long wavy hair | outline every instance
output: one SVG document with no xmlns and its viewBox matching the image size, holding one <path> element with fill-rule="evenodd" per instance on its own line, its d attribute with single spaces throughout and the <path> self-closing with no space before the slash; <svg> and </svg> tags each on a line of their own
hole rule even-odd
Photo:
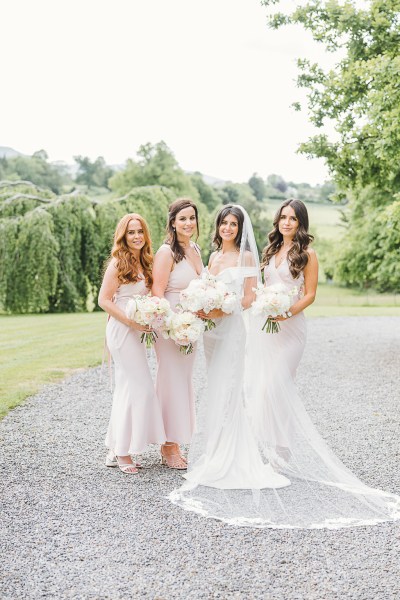
<svg viewBox="0 0 400 600">
<path fill-rule="evenodd" d="M 197 241 L 199 234 L 198 210 L 196 205 L 190 198 L 184 197 L 177 199 L 170 205 L 168 210 L 167 231 L 167 236 L 164 242 L 170 245 L 173 257 L 174 263 L 178 263 L 185 258 L 184 249 L 177 238 L 176 232 L 173 223 L 181 210 L 191 207 L 195 210 L 197 232 L 196 239 Z"/>
<path fill-rule="evenodd" d="M 219 211 L 216 217 L 215 225 L 215 229 L 214 236 L 212 242 L 217 251 L 222 247 L 222 239 L 219 233 L 219 229 L 223 220 L 230 214 L 231 214 L 237 219 L 238 223 L 238 232 L 234 241 L 237 249 L 240 249 L 243 228 L 244 220 L 244 216 L 242 211 L 237 207 L 233 205 L 226 205 Z"/>
<path fill-rule="evenodd" d="M 309 221 L 307 209 L 305 205 L 301 200 L 295 199 L 289 199 L 284 201 L 276 213 L 273 222 L 274 227 L 268 235 L 269 244 L 263 249 L 262 256 L 262 268 L 269 264 L 272 257 L 277 254 L 283 243 L 283 237 L 279 230 L 279 224 L 282 211 L 285 207 L 289 206 L 293 209 L 298 220 L 298 228 L 293 239 L 293 244 L 288 252 L 287 257 L 290 271 L 294 279 L 298 278 L 301 272 L 307 264 L 309 259 L 307 251 L 308 246 L 312 243 L 314 236 L 308 233 L 309 225 Z"/>
<path fill-rule="evenodd" d="M 147 287 L 151 288 L 153 281 L 152 275 L 153 257 L 150 234 L 148 226 L 144 218 L 140 215 L 136 213 L 128 213 L 122 217 L 117 226 L 114 235 L 114 239 L 111 256 L 115 258 L 117 271 L 118 281 L 122 284 L 137 282 L 139 278 L 139 262 L 141 266 Z M 129 223 L 133 218 L 139 221 L 143 230 L 145 243 L 143 247 L 140 251 L 140 256 L 138 261 L 128 246 L 126 240 L 126 235 Z"/>
</svg>

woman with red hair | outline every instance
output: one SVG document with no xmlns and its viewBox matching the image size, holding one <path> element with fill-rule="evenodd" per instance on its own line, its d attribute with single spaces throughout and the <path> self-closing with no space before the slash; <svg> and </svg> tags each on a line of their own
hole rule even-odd
<svg viewBox="0 0 400 600">
<path fill-rule="evenodd" d="M 131 213 L 124 216 L 118 224 L 114 236 L 114 244 L 99 294 L 98 302 L 100 307 L 110 315 L 106 331 L 107 344 L 115 366 L 115 388 L 111 415 L 105 442 L 109 450 L 106 460 L 106 466 L 118 466 L 122 472 L 129 474 L 138 473 L 137 464 L 132 460 L 131 455 L 141 453 L 149 443 L 162 444 L 166 441 L 160 405 L 156 396 L 146 356 L 145 345 L 141 343 L 141 333 L 147 329 L 129 319 L 125 313 L 127 302 L 134 294 L 146 295 L 153 284 L 152 275 L 153 258 L 149 230 L 146 222 L 139 214 Z"/>
</svg>

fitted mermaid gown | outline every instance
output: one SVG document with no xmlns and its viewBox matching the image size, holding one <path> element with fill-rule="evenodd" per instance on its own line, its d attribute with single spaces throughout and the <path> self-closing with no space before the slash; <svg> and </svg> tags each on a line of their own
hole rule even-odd
<svg viewBox="0 0 400 600">
<path fill-rule="evenodd" d="M 158 365 L 156 383 L 156 392 L 161 404 L 163 420 L 167 441 L 181 444 L 190 443 L 195 425 L 195 407 L 193 383 L 193 368 L 196 355 L 196 344 L 194 350 L 191 354 L 185 355 L 181 353 L 178 346 L 170 339 L 164 340 L 160 334 L 155 345 Z M 164 295 L 174 311 L 180 299 L 180 292 L 187 287 L 192 280 L 198 277 L 197 270 L 184 258 L 178 263 L 174 263 L 174 267 L 170 274 L 167 286 Z"/>
<path fill-rule="evenodd" d="M 260 447 L 264 455 L 278 472 L 290 478 L 291 487 L 279 493 L 279 502 L 267 495 L 263 496 L 260 526 L 310 528 L 339 528 L 374 524 L 400 518 L 400 496 L 368 487 L 351 472 L 330 449 L 313 424 L 298 393 L 295 382 L 296 371 L 304 351 L 306 340 L 306 321 L 303 311 L 280 323 L 280 333 L 268 334 L 261 331 L 263 319 L 253 317 L 250 328 L 246 370 L 246 388 L 247 410 Z M 302 271 L 297 279 L 292 276 L 287 258 L 276 268 L 274 255 L 264 270 L 265 285 L 282 284 L 289 290 L 297 287 L 297 295 L 292 298 L 292 305 L 303 295 L 304 277 Z"/>
<path fill-rule="evenodd" d="M 106 330 L 107 345 L 114 363 L 115 385 L 111 415 L 105 442 L 106 446 L 117 456 L 124 456 L 143 452 L 149 444 L 163 444 L 166 439 L 163 423 L 160 403 L 156 395 L 146 356 L 145 344 L 140 341 L 142 332 L 131 328 L 114 318 L 110 316 Z M 135 294 L 143 295 L 148 293 L 144 280 L 134 283 L 124 284 L 119 287 L 114 298 L 114 303 L 124 312 L 128 301 Z"/>
</svg>

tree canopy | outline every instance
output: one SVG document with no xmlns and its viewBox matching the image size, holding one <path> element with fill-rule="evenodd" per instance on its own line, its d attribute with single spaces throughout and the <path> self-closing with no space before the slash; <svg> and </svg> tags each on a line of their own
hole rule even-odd
<svg viewBox="0 0 400 600">
<path fill-rule="evenodd" d="M 376 226 L 386 230 L 393 214 L 397 214 L 395 202 L 399 199 L 400 183 L 400 0 L 370 0 L 361 8 L 352 0 L 310 0 L 290 12 L 270 11 L 270 24 L 274 29 L 289 24 L 301 25 L 329 52 L 337 53 L 337 65 L 331 69 L 324 69 L 319 64 L 300 57 L 298 63 L 299 69 L 298 86 L 307 89 L 308 111 L 311 121 L 321 132 L 300 145 L 300 151 L 311 157 L 324 157 L 338 187 L 339 197 L 347 197 L 350 201 L 350 212 L 347 231 L 336 272 L 344 282 L 360 285 L 368 285 L 380 281 L 381 266 L 376 254 L 365 254 L 365 247 L 371 242 L 371 253 L 377 237 Z M 384 286 L 387 289 L 400 289 L 400 280 L 391 275 Z M 281 5 L 280 0 L 263 0 L 264 6 Z M 328 123 L 334 132 L 331 136 L 325 128 Z M 296 102 L 295 107 L 300 111 L 301 105 Z M 399 249 L 395 259 L 400 262 Z M 364 266 L 359 268 L 360 260 Z"/>
<path fill-rule="evenodd" d="M 61 193 L 64 184 L 72 181 L 70 177 L 62 168 L 49 163 L 47 153 L 43 150 L 36 152 L 30 157 L 21 155 L 10 158 L 0 157 L 0 180 L 8 180 L 13 181 L 24 180 L 49 189 L 56 193 Z"/>
<path fill-rule="evenodd" d="M 128 159 L 125 169 L 115 174 L 110 181 L 110 188 L 119 195 L 125 194 L 135 187 L 142 187 L 148 185 L 157 185 L 165 187 L 173 191 L 177 196 L 191 196 L 194 200 L 198 198 L 197 188 L 193 185 L 190 177 L 182 170 L 172 152 L 164 141 L 153 145 L 149 143 L 141 146 L 137 152 L 138 160 Z"/>
<path fill-rule="evenodd" d="M 112 176 L 114 172 L 112 168 L 107 165 L 103 157 L 98 157 L 95 161 L 91 161 L 88 157 L 84 157 L 80 155 L 73 158 L 78 166 L 78 172 L 75 181 L 82 184 L 86 185 L 88 189 L 95 187 L 100 187 L 109 188 L 109 180 Z"/>
</svg>

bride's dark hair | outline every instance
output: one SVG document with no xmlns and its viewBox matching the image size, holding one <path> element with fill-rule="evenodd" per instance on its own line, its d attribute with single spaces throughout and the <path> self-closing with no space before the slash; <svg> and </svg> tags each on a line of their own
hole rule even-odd
<svg viewBox="0 0 400 600">
<path fill-rule="evenodd" d="M 222 239 L 219 233 L 219 229 L 223 220 L 230 214 L 237 218 L 238 224 L 238 232 L 234 241 L 237 249 L 240 249 L 243 227 L 244 221 L 244 217 L 243 213 L 241 209 L 233 205 L 226 205 L 221 209 L 217 215 L 215 223 L 215 230 L 213 239 L 212 243 L 218 251 L 222 246 Z"/>
<path fill-rule="evenodd" d="M 293 244 L 288 252 L 287 257 L 291 274 L 294 279 L 298 278 L 301 272 L 308 263 L 308 256 L 307 249 L 315 237 L 308 233 L 309 225 L 308 213 L 305 205 L 301 200 L 295 199 L 288 199 L 281 205 L 274 218 L 273 224 L 274 228 L 268 235 L 269 243 L 263 250 L 261 267 L 263 268 L 268 265 L 272 257 L 277 254 L 283 242 L 283 237 L 279 230 L 279 224 L 282 211 L 285 207 L 289 206 L 294 210 L 298 223 L 298 228 L 293 239 Z"/>
</svg>

